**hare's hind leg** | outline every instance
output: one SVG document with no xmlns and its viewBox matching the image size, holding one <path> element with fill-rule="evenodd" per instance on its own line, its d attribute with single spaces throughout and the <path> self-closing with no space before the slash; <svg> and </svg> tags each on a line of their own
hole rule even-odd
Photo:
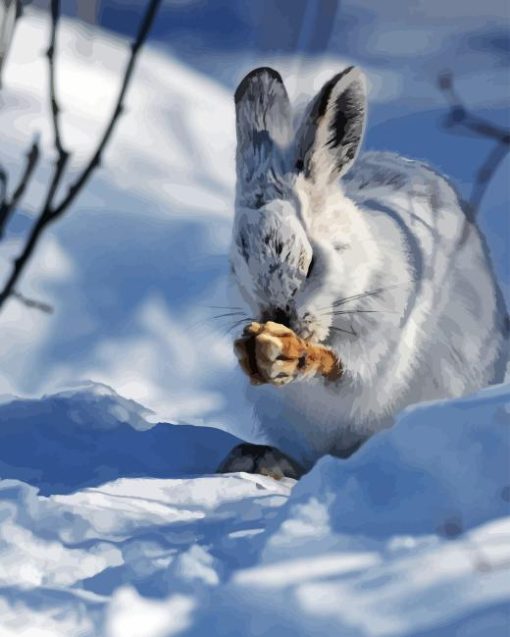
<svg viewBox="0 0 510 637">
<path fill-rule="evenodd" d="M 243 443 L 235 447 L 228 455 L 218 468 L 217 473 L 223 473 L 244 472 L 265 475 L 267 475 L 277 480 L 287 477 L 295 479 L 299 479 L 306 471 L 294 460 L 277 449 L 272 446 Z"/>
</svg>

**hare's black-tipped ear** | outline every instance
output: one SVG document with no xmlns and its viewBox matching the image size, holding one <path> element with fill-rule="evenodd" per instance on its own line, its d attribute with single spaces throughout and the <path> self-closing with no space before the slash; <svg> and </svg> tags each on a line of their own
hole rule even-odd
<svg viewBox="0 0 510 637">
<path fill-rule="evenodd" d="M 366 111 L 366 90 L 364 77 L 361 71 L 354 67 L 349 67 L 329 80 L 309 105 L 297 136 L 296 169 L 304 172 L 305 176 L 315 182 L 322 183 L 329 183 L 345 173 L 355 160 L 363 135 Z"/>
<path fill-rule="evenodd" d="M 236 155 L 238 180 L 241 187 L 248 188 L 256 181 L 262 182 L 274 157 L 274 151 L 291 143 L 291 116 L 289 99 L 281 77 L 275 70 L 267 67 L 252 70 L 240 83 L 235 93 L 237 144 L 237 151 Z"/>
</svg>

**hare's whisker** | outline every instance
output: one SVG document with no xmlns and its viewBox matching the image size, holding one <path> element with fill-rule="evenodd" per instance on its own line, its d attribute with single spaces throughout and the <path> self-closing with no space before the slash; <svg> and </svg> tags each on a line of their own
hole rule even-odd
<svg viewBox="0 0 510 637">
<path fill-rule="evenodd" d="M 333 307 L 337 307 L 344 304 L 348 302 L 357 300 L 372 296 L 375 296 L 390 288 L 380 288 L 375 290 L 365 292 L 350 296 L 351 297 L 346 297 L 337 301 L 332 304 Z"/>
<path fill-rule="evenodd" d="M 397 311 L 383 310 L 369 310 L 357 309 L 355 310 L 341 310 L 335 311 L 323 312 L 318 315 L 323 316 L 334 316 L 347 314 L 370 314 L 374 313 L 395 314 L 401 314 Z"/>
<path fill-rule="evenodd" d="M 253 319 L 251 318 L 247 318 L 245 319 L 241 319 L 232 324 L 224 333 L 224 337 L 225 336 L 244 323 L 249 323 L 253 321 Z"/>
<path fill-rule="evenodd" d="M 401 284 L 396 284 L 356 294 L 336 301 L 330 305 L 319 308 L 318 307 L 318 311 L 328 309 L 331 307 L 337 307 L 342 305 L 348 302 L 358 300 L 367 297 L 375 296 L 385 291 L 399 287 L 405 283 L 399 283 Z"/>
<path fill-rule="evenodd" d="M 219 319 L 227 317 L 238 316 L 242 316 L 246 317 L 248 315 L 244 312 L 238 311 L 240 312 L 230 312 L 217 315 L 208 318 L 212 319 L 211 320 L 215 319 Z"/>
<path fill-rule="evenodd" d="M 357 334 L 352 327 L 352 325 L 350 330 L 343 329 L 336 326 L 330 326 L 330 330 L 334 331 L 348 334 L 353 336 L 357 336 Z"/>
<path fill-rule="evenodd" d="M 201 306 L 211 309 L 216 309 L 235 310 L 243 310 L 243 308 L 239 306 L 230 306 L 212 305 L 208 305 L 204 306 Z"/>
</svg>

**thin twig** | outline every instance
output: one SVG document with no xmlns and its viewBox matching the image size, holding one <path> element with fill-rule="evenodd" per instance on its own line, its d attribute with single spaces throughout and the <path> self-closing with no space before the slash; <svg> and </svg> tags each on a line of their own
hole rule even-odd
<svg viewBox="0 0 510 637">
<path fill-rule="evenodd" d="M 58 162 L 55 168 L 54 174 L 48 192 L 44 208 L 32 229 L 32 230 L 21 254 L 14 260 L 12 272 L 0 294 L 0 309 L 13 292 L 21 276 L 33 253 L 39 239 L 47 226 L 51 221 L 51 217 L 48 216 L 47 211 L 48 202 L 51 200 L 62 175 L 64 164 Z"/>
<path fill-rule="evenodd" d="M 54 309 L 50 304 L 30 298 L 14 290 L 10 295 L 18 300 L 27 307 L 41 311 L 49 314 L 53 313 Z"/>
<path fill-rule="evenodd" d="M 60 114 L 61 110 L 56 97 L 55 72 L 55 54 L 57 30 L 60 13 L 60 0 L 51 0 L 51 27 L 50 44 L 46 54 L 48 59 L 49 75 L 49 86 L 50 102 L 54 135 L 54 142 L 59 158 L 67 157 L 68 153 L 63 147 L 60 126 Z"/>
<path fill-rule="evenodd" d="M 4 207 L 7 197 L 8 175 L 4 169 L 0 165 L 0 206 Z"/>
<path fill-rule="evenodd" d="M 482 199 L 493 176 L 504 159 L 510 150 L 509 146 L 503 143 L 497 143 L 487 156 L 481 167 L 478 171 L 476 180 L 473 187 L 470 199 L 471 206 L 475 211 L 478 210 Z"/>
<path fill-rule="evenodd" d="M 454 86 L 452 73 L 448 71 L 441 74 L 438 79 L 438 85 L 450 104 L 450 110 L 444 121 L 445 128 L 456 128 L 461 132 L 470 135 L 474 134 L 480 137 L 492 140 L 496 143 L 488 154 L 477 173 L 473 186 L 470 199 L 468 203 L 470 216 L 474 219 L 490 182 L 504 159 L 510 151 L 510 130 L 499 126 L 483 118 L 473 114 L 465 107 L 456 91 Z"/>
<path fill-rule="evenodd" d="M 60 0 L 52 0 L 52 24 L 50 44 L 47 54 L 50 69 L 49 80 L 49 86 L 54 134 L 54 141 L 58 156 L 55 165 L 53 174 L 43 207 L 36 222 L 33 227 L 22 252 L 14 261 L 12 272 L 0 294 L 0 308 L 13 293 L 21 276 L 31 257 L 39 240 L 46 228 L 66 211 L 85 184 L 93 171 L 100 164 L 101 156 L 110 138 L 116 123 L 123 109 L 123 101 L 129 85 L 138 54 L 147 37 L 160 4 L 162 0 L 150 0 L 140 25 L 137 36 L 131 47 L 131 54 L 125 72 L 115 108 L 96 149 L 87 165 L 58 206 L 53 205 L 54 198 L 64 173 L 69 155 L 62 146 L 59 116 L 60 111 L 55 92 L 55 72 L 54 63 L 55 55 L 56 35 L 60 11 Z"/>
<path fill-rule="evenodd" d="M 40 155 L 38 140 L 35 140 L 27 154 L 26 164 L 23 172 L 10 200 L 8 200 L 6 196 L 2 197 L 2 202 L 0 206 L 0 240 L 3 236 L 8 222 L 12 214 L 16 209 L 24 194 L 33 174 L 39 159 Z"/>
<path fill-rule="evenodd" d="M 0 293 L 0 308 L 14 292 L 20 277 L 30 259 L 39 240 L 45 229 L 52 220 L 51 213 L 51 207 L 56 191 L 63 176 L 69 155 L 63 149 L 61 144 L 58 119 L 55 115 L 59 112 L 55 93 L 54 72 L 54 60 L 60 4 L 60 0 L 52 0 L 52 20 L 50 40 L 50 46 L 47 54 L 49 67 L 49 91 L 52 111 L 53 115 L 52 119 L 54 127 L 54 139 L 57 156 L 52 176 L 42 209 L 32 229 L 22 252 L 14 261 L 12 271 L 3 289 Z"/>
<path fill-rule="evenodd" d="M 68 193 L 60 203 L 51 212 L 53 218 L 60 216 L 73 201 L 80 191 L 95 168 L 100 165 L 103 151 L 110 138 L 119 117 L 123 113 L 124 107 L 124 99 L 131 79 L 138 53 L 146 39 L 162 0 L 150 0 L 149 4 L 146 11 L 139 28 L 137 36 L 131 47 L 131 54 L 127 64 L 122 84 L 113 112 L 100 141 L 88 164 L 80 175 L 70 187 Z"/>
<path fill-rule="evenodd" d="M 449 71 L 442 72 L 438 79 L 438 84 L 440 89 L 443 93 L 450 104 L 450 111 L 445 122 L 446 126 L 452 126 L 459 125 L 479 135 L 487 138 L 491 138 L 503 143 L 510 144 L 510 131 L 470 112 L 464 105 L 454 87 L 453 74 Z"/>
</svg>

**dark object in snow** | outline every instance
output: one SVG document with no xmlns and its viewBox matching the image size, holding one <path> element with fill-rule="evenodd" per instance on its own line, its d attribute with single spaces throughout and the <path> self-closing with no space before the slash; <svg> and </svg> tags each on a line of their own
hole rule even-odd
<svg viewBox="0 0 510 637">
<path fill-rule="evenodd" d="M 287 477 L 292 478 L 297 480 L 305 473 L 305 469 L 298 463 L 287 455 L 273 447 L 265 445 L 259 445 L 244 443 L 235 447 L 228 455 L 218 468 L 217 473 L 224 473 L 243 472 L 267 475 L 277 480 Z"/>
</svg>

